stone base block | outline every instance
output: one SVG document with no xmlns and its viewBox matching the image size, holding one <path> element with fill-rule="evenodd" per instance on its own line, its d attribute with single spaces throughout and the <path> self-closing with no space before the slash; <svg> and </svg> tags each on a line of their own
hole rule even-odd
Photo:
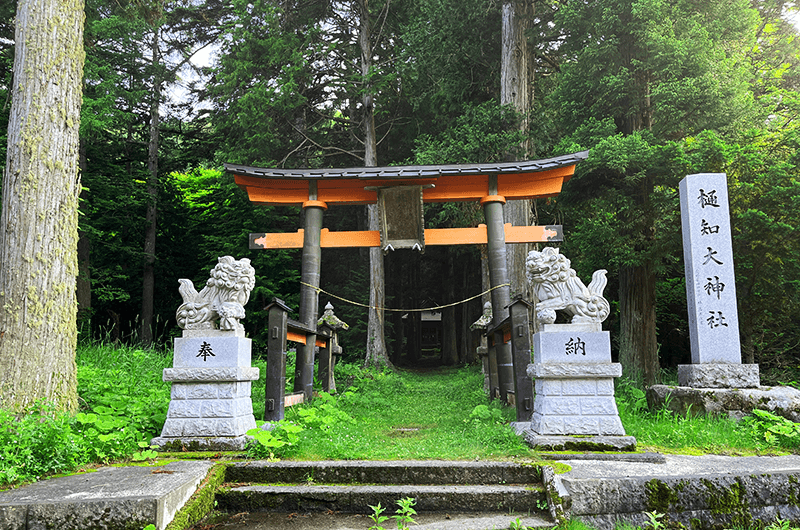
<svg viewBox="0 0 800 530">
<path fill-rule="evenodd" d="M 167 417 L 162 432 L 162 437 L 176 438 L 181 437 L 235 437 L 245 435 L 247 431 L 256 427 L 254 415 L 223 418 L 183 418 Z"/>
<path fill-rule="evenodd" d="M 529 365 L 528 371 L 534 378 L 535 397 L 533 414 L 530 424 L 530 430 L 539 435 L 603 435 L 624 436 L 625 432 L 620 420 L 614 396 L 614 388 L 613 377 L 621 368 L 618 363 L 593 363 L 581 364 L 545 363 L 537 364 Z M 579 371 L 562 369 L 568 367 L 573 368 L 580 367 Z"/>
<path fill-rule="evenodd" d="M 161 435 L 166 438 L 223 438 L 244 436 L 248 430 L 255 428 L 251 395 L 251 381 L 244 378 L 258 378 L 259 368 L 244 367 L 232 368 L 202 368 L 164 369 L 164 380 L 172 380 L 171 399 L 165 423 Z M 237 378 L 232 380 L 222 379 L 226 374 Z M 209 381 L 204 376 L 215 376 Z"/>
<path fill-rule="evenodd" d="M 636 439 L 632 436 L 605 436 L 601 435 L 591 436 L 545 435 L 539 434 L 526 427 L 521 422 L 515 425 L 518 435 L 522 436 L 525 442 L 531 447 L 538 450 L 559 451 L 573 450 L 578 451 L 636 451 Z"/>
<path fill-rule="evenodd" d="M 535 380 L 540 378 L 553 379 L 574 379 L 597 378 L 612 378 L 621 377 L 622 373 L 622 368 L 620 363 L 603 362 L 605 363 L 540 363 L 528 364 L 527 371 L 528 376 Z"/>
<path fill-rule="evenodd" d="M 678 378 L 679 386 L 697 388 L 756 388 L 760 386 L 759 366 L 755 364 L 713 363 L 678 365 Z"/>
<path fill-rule="evenodd" d="M 672 412 L 683 415 L 691 414 L 695 415 L 716 414 L 726 415 L 738 419 L 755 409 L 764 410 L 783 417 L 800 424 L 800 390 L 792 387 L 761 387 L 753 389 L 715 389 L 709 388 L 701 389 L 679 386 L 654 385 L 647 390 L 647 405 L 653 410 L 659 410 L 666 406 Z"/>
<path fill-rule="evenodd" d="M 151 444 L 156 446 L 163 451 L 237 451 L 244 450 L 248 444 L 255 439 L 250 436 L 222 437 L 168 437 L 162 436 L 151 439 Z"/>
<path fill-rule="evenodd" d="M 206 382 L 196 383 L 186 383 L 176 382 L 171 385 L 171 400 L 201 400 L 218 399 L 227 400 L 247 398 L 251 397 L 251 381 L 231 381 L 227 382 L 210 383 Z"/>
<path fill-rule="evenodd" d="M 165 368 L 163 371 L 162 380 L 166 382 L 230 382 L 258 380 L 260 372 L 258 367 L 231 367 L 201 368 Z"/>
<path fill-rule="evenodd" d="M 571 415 L 543 414 L 534 412 L 530 424 L 531 431 L 541 435 L 610 435 L 621 436 L 626 434 L 617 414 L 603 416 L 591 415 Z"/>
</svg>

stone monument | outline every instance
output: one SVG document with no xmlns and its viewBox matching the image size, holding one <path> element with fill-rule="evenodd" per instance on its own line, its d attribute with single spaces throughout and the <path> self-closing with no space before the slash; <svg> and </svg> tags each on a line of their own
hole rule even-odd
<svg viewBox="0 0 800 530">
<path fill-rule="evenodd" d="M 184 302 L 177 310 L 176 317 L 178 324 L 183 330 L 182 337 L 174 339 L 173 367 L 164 370 L 163 379 L 172 383 L 171 399 L 165 424 L 160 437 L 154 438 L 151 443 L 164 449 L 229 450 L 242 450 L 249 440 L 246 432 L 255 427 L 251 397 L 251 381 L 259 379 L 259 368 L 251 366 L 251 340 L 247 338 L 240 320 L 246 316 L 244 308 L 255 282 L 255 273 L 248 259 L 234 260 L 230 255 L 219 258 L 204 289 L 198 293 L 190 280 L 181 278 L 179 290 Z"/>
<path fill-rule="evenodd" d="M 541 251 L 529 252 L 526 262 L 527 275 L 536 301 L 536 318 L 540 331 L 534 334 L 534 362 L 528 368 L 528 373 L 534 380 L 534 411 L 529 427 L 517 428 L 531 446 L 553 449 L 616 450 L 631 450 L 635 448 L 635 438 L 626 435 L 620 420 L 614 397 L 614 378 L 622 375 L 621 364 L 611 362 L 610 335 L 601 329 L 601 323 L 609 316 L 610 306 L 602 294 L 606 284 L 606 270 L 596 270 L 588 287 L 578 278 L 568 259 L 554 247 L 546 247 Z M 555 323 L 559 311 L 571 319 L 569 323 Z"/>
<path fill-rule="evenodd" d="M 692 364 L 678 366 L 679 386 L 698 388 L 755 388 L 760 384 L 758 364 L 742 364 L 739 331 L 726 174 L 690 174 L 680 182 L 681 213 Z"/>
<path fill-rule="evenodd" d="M 756 409 L 764 410 L 800 423 L 800 390 L 790 387 L 761 387 L 758 364 L 742 364 L 733 262 L 726 174 L 693 174 L 683 179 L 680 184 L 681 212 L 692 365 L 678 365 L 678 386 L 655 385 L 647 389 L 647 400 L 649 408 L 657 410 L 665 407 L 678 414 L 725 415 L 738 419 Z"/>
</svg>

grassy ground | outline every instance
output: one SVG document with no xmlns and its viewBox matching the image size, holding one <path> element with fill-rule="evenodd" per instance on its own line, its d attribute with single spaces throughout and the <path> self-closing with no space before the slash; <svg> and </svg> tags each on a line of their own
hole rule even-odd
<svg viewBox="0 0 800 530">
<path fill-rule="evenodd" d="M 301 425 L 304 429 L 296 443 L 282 452 L 282 456 L 303 459 L 452 459 L 505 458 L 526 455 L 530 452 L 506 423 L 514 418 L 514 409 L 488 403 L 482 391 L 483 375 L 474 367 L 428 371 L 364 372 L 350 367 L 350 377 L 339 377 L 340 386 L 347 385 L 338 396 L 318 398 L 313 404 L 290 408 L 285 415 L 288 421 Z"/>
<path fill-rule="evenodd" d="M 488 459 L 537 458 L 537 454 L 522 443 L 507 424 L 514 418 L 514 409 L 487 400 L 482 391 L 483 377 L 476 366 L 422 371 L 399 370 L 389 373 L 362 370 L 354 364 L 337 366 L 338 395 L 323 395 L 312 403 L 288 408 L 285 422 L 274 433 L 260 437 L 263 442 L 251 451 L 252 456 L 300 459 Z M 156 455 L 146 447 L 151 438 L 160 434 L 169 404 L 170 386 L 162 381 L 162 370 L 172 364 L 171 352 L 93 344 L 80 346 L 77 357 L 81 412 L 75 415 L 56 414 L 42 403 L 18 415 L 0 411 L 0 485 L 32 480 L 50 473 L 67 472 L 89 464 L 148 459 Z M 617 403 L 626 432 L 636 437 L 640 450 L 694 454 L 709 453 L 740 455 L 800 451 L 800 425 L 779 418 L 759 417 L 737 423 L 726 418 L 681 418 L 664 411 L 647 411 L 643 391 L 628 382 L 617 380 Z M 253 384 L 253 401 L 256 419 L 263 415 L 265 363 L 257 360 L 253 363 L 261 369 L 262 378 Z"/>
</svg>

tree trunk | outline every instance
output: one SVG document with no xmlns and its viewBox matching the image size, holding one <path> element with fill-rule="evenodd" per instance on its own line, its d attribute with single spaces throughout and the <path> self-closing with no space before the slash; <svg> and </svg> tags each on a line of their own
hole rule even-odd
<svg viewBox="0 0 800 530">
<path fill-rule="evenodd" d="M 520 128 L 527 136 L 530 87 L 529 51 L 525 32 L 528 25 L 529 13 L 532 9 L 532 4 L 527 1 L 504 0 L 502 7 L 501 89 L 501 105 L 511 104 L 524 117 L 520 124 Z M 529 249 L 527 244 L 507 245 L 507 266 L 511 296 L 522 294 L 527 300 L 531 299 L 525 273 L 525 259 Z M 530 200 L 510 201 L 504 206 L 504 221 L 515 226 L 527 226 L 530 221 Z M 527 140 L 522 146 L 521 159 L 528 155 L 529 147 Z M 508 162 L 519 158 L 510 154 L 505 158 Z"/>
<path fill-rule="evenodd" d="M 649 263 L 640 266 L 620 267 L 620 317 L 621 321 L 620 332 L 620 361 L 627 376 L 648 386 L 660 383 L 660 372 L 655 322 L 655 291 L 656 275 Z"/>
<path fill-rule="evenodd" d="M 80 108 L 82 97 L 84 3 L 80 0 L 20 0 L 17 5 L 13 94 L 9 120 L 7 157 L 3 186 L 0 226 L 0 399 L 0 409 L 20 410 L 40 399 L 49 402 L 64 410 L 77 409 L 75 350 L 76 344 L 76 294 L 78 219 L 78 199 L 81 187 L 78 169 Z"/>
<path fill-rule="evenodd" d="M 388 356 L 384 335 L 385 328 L 384 323 L 385 289 L 384 264 L 382 250 L 378 247 L 369 248 L 370 278 L 370 290 L 367 335 L 366 356 L 365 365 L 385 366 L 394 368 Z M 369 230 L 378 230 L 379 224 L 377 204 L 369 204 L 367 208 Z"/>
<path fill-rule="evenodd" d="M 160 64 L 159 37 L 160 31 L 157 25 L 153 32 L 152 52 L 153 70 L 153 90 L 150 108 L 150 138 L 148 148 L 148 179 L 147 188 L 148 202 L 146 214 L 146 227 L 144 247 L 144 267 L 143 272 L 140 337 L 141 343 L 145 346 L 151 345 L 153 341 L 153 327 L 155 274 L 158 192 L 159 146 L 160 134 L 160 121 L 159 108 L 162 97 L 161 77 L 157 70 Z"/>
<path fill-rule="evenodd" d="M 456 313 L 455 306 L 450 306 L 443 309 L 442 314 L 442 364 L 449 366 L 457 365 L 458 360 L 456 320 Z M 453 253 L 453 247 L 445 249 L 446 255 L 447 276 L 448 280 L 446 290 L 448 303 L 453 303 L 456 297 L 455 282 L 455 269 Z"/>
<path fill-rule="evenodd" d="M 407 364 L 410 366 L 416 366 L 420 359 L 421 355 L 421 313 L 418 311 L 409 312 L 408 317 L 410 321 L 410 330 L 407 335 L 408 337 L 407 352 L 408 358 Z M 418 287 L 421 283 L 420 274 L 420 268 L 421 262 L 419 254 L 416 253 L 411 255 L 410 264 L 410 278 L 409 282 L 411 286 L 409 294 L 409 308 L 421 308 L 420 293 Z"/>
<path fill-rule="evenodd" d="M 516 110 L 524 116 L 519 128 L 527 133 L 528 127 L 528 113 L 530 105 L 531 75 L 529 67 L 529 53 L 527 39 L 525 34 L 533 8 L 532 3 L 526 0 L 522 1 L 504 0 L 502 7 L 501 80 L 501 105 L 513 105 Z M 523 146 L 523 157 L 527 155 L 529 148 L 527 140 Z"/>
<path fill-rule="evenodd" d="M 77 316 L 77 324 L 79 331 L 84 327 L 87 333 L 91 334 L 92 303 L 91 278 L 91 243 L 87 233 L 79 229 L 79 237 L 77 245 L 78 275 L 76 280 Z M 86 159 L 86 152 L 84 142 L 80 141 L 79 168 L 82 175 L 85 171 L 87 166 Z M 86 200 L 86 190 L 82 190 L 79 197 L 83 200 Z"/>
<path fill-rule="evenodd" d="M 369 248 L 370 278 L 370 294 L 365 365 L 380 365 L 392 367 L 385 342 L 384 310 L 385 296 L 384 257 L 381 248 Z M 377 144 L 374 117 L 373 95 L 371 87 L 367 84 L 370 71 L 372 67 L 372 54 L 370 20 L 367 0 L 359 0 L 360 16 L 361 23 L 359 37 L 363 86 L 363 119 L 365 152 L 364 161 L 365 168 L 377 166 Z M 380 230 L 378 204 L 369 204 L 367 208 L 368 230 L 373 231 Z"/>
</svg>

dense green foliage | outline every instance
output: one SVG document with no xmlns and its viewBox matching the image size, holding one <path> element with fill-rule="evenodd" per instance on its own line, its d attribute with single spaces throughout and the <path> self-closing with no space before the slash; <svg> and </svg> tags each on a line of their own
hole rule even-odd
<svg viewBox="0 0 800 530">
<path fill-rule="evenodd" d="M 528 30 L 534 97 L 527 135 L 517 130 L 521 117 L 500 105 L 500 1 L 402 0 L 371 2 L 373 70 L 361 73 L 358 3 L 348 0 L 193 2 L 177 0 L 86 2 L 84 105 L 82 115 L 81 276 L 90 288 L 79 297 L 82 334 L 136 345 L 142 309 L 149 206 L 157 205 L 154 306 L 156 343 L 166 346 L 176 333 L 177 278 L 191 278 L 201 288 L 219 255 L 250 258 L 258 276 L 244 325 L 263 351 L 264 306 L 275 296 L 297 307 L 300 252 L 248 250 L 247 233 L 294 231 L 303 223 L 298 209 L 254 206 L 221 168 L 223 162 L 292 167 L 343 167 L 363 164 L 362 96 L 368 88 L 374 95 L 380 165 L 495 161 L 515 152 L 528 139 L 532 158 L 592 149 L 558 199 L 537 200 L 533 217 L 541 224 L 564 224 L 566 239 L 562 245 L 583 279 L 597 268 L 610 269 L 607 295 L 615 309 L 607 324 L 616 338 L 613 349 L 629 374 L 654 382 L 660 369 L 689 361 L 676 183 L 689 172 L 727 172 L 729 180 L 744 360 L 761 364 L 767 382 L 777 377 L 791 378 L 800 358 L 799 294 L 798 141 L 800 42 L 797 30 L 786 17 L 797 10 L 796 2 L 780 0 L 691 2 L 656 0 L 597 0 L 573 3 L 538 0 Z M 458 301 L 482 291 L 478 248 L 431 249 L 423 256 L 401 251 L 386 257 L 386 301 L 391 308 L 416 308 Z M 369 290 L 366 251 L 325 249 L 320 286 L 346 301 L 322 293 L 320 307 L 331 300 L 338 316 L 352 327 L 342 337 L 345 359 L 362 359 L 366 337 L 366 308 Z M 387 313 L 387 341 L 395 363 L 418 366 L 423 353 L 410 337 L 418 322 Z M 13 52 L 12 3 L 5 2 L 0 25 L 0 131 L 5 134 Z M 483 220 L 477 204 L 426 206 L 428 227 L 474 226 Z M 359 207 L 336 207 L 326 212 L 324 226 L 332 230 L 364 230 L 367 220 Z M 480 302 L 459 306 L 455 315 L 460 361 L 475 347 L 465 330 L 480 314 Z M 631 308 L 636 296 L 654 310 L 637 328 Z"/>
<path fill-rule="evenodd" d="M 80 400 L 80 411 L 74 415 L 54 411 L 46 404 L 40 404 L 16 415 L 0 410 L 0 484 L 37 480 L 40 476 L 74 471 L 81 466 L 123 460 L 152 458 L 157 455 L 149 449 L 150 438 L 159 435 L 164 422 L 171 392 L 161 379 L 161 371 L 171 364 L 171 355 L 162 352 L 126 347 L 118 348 L 100 345 L 79 346 L 78 365 L 78 389 Z"/>
</svg>

